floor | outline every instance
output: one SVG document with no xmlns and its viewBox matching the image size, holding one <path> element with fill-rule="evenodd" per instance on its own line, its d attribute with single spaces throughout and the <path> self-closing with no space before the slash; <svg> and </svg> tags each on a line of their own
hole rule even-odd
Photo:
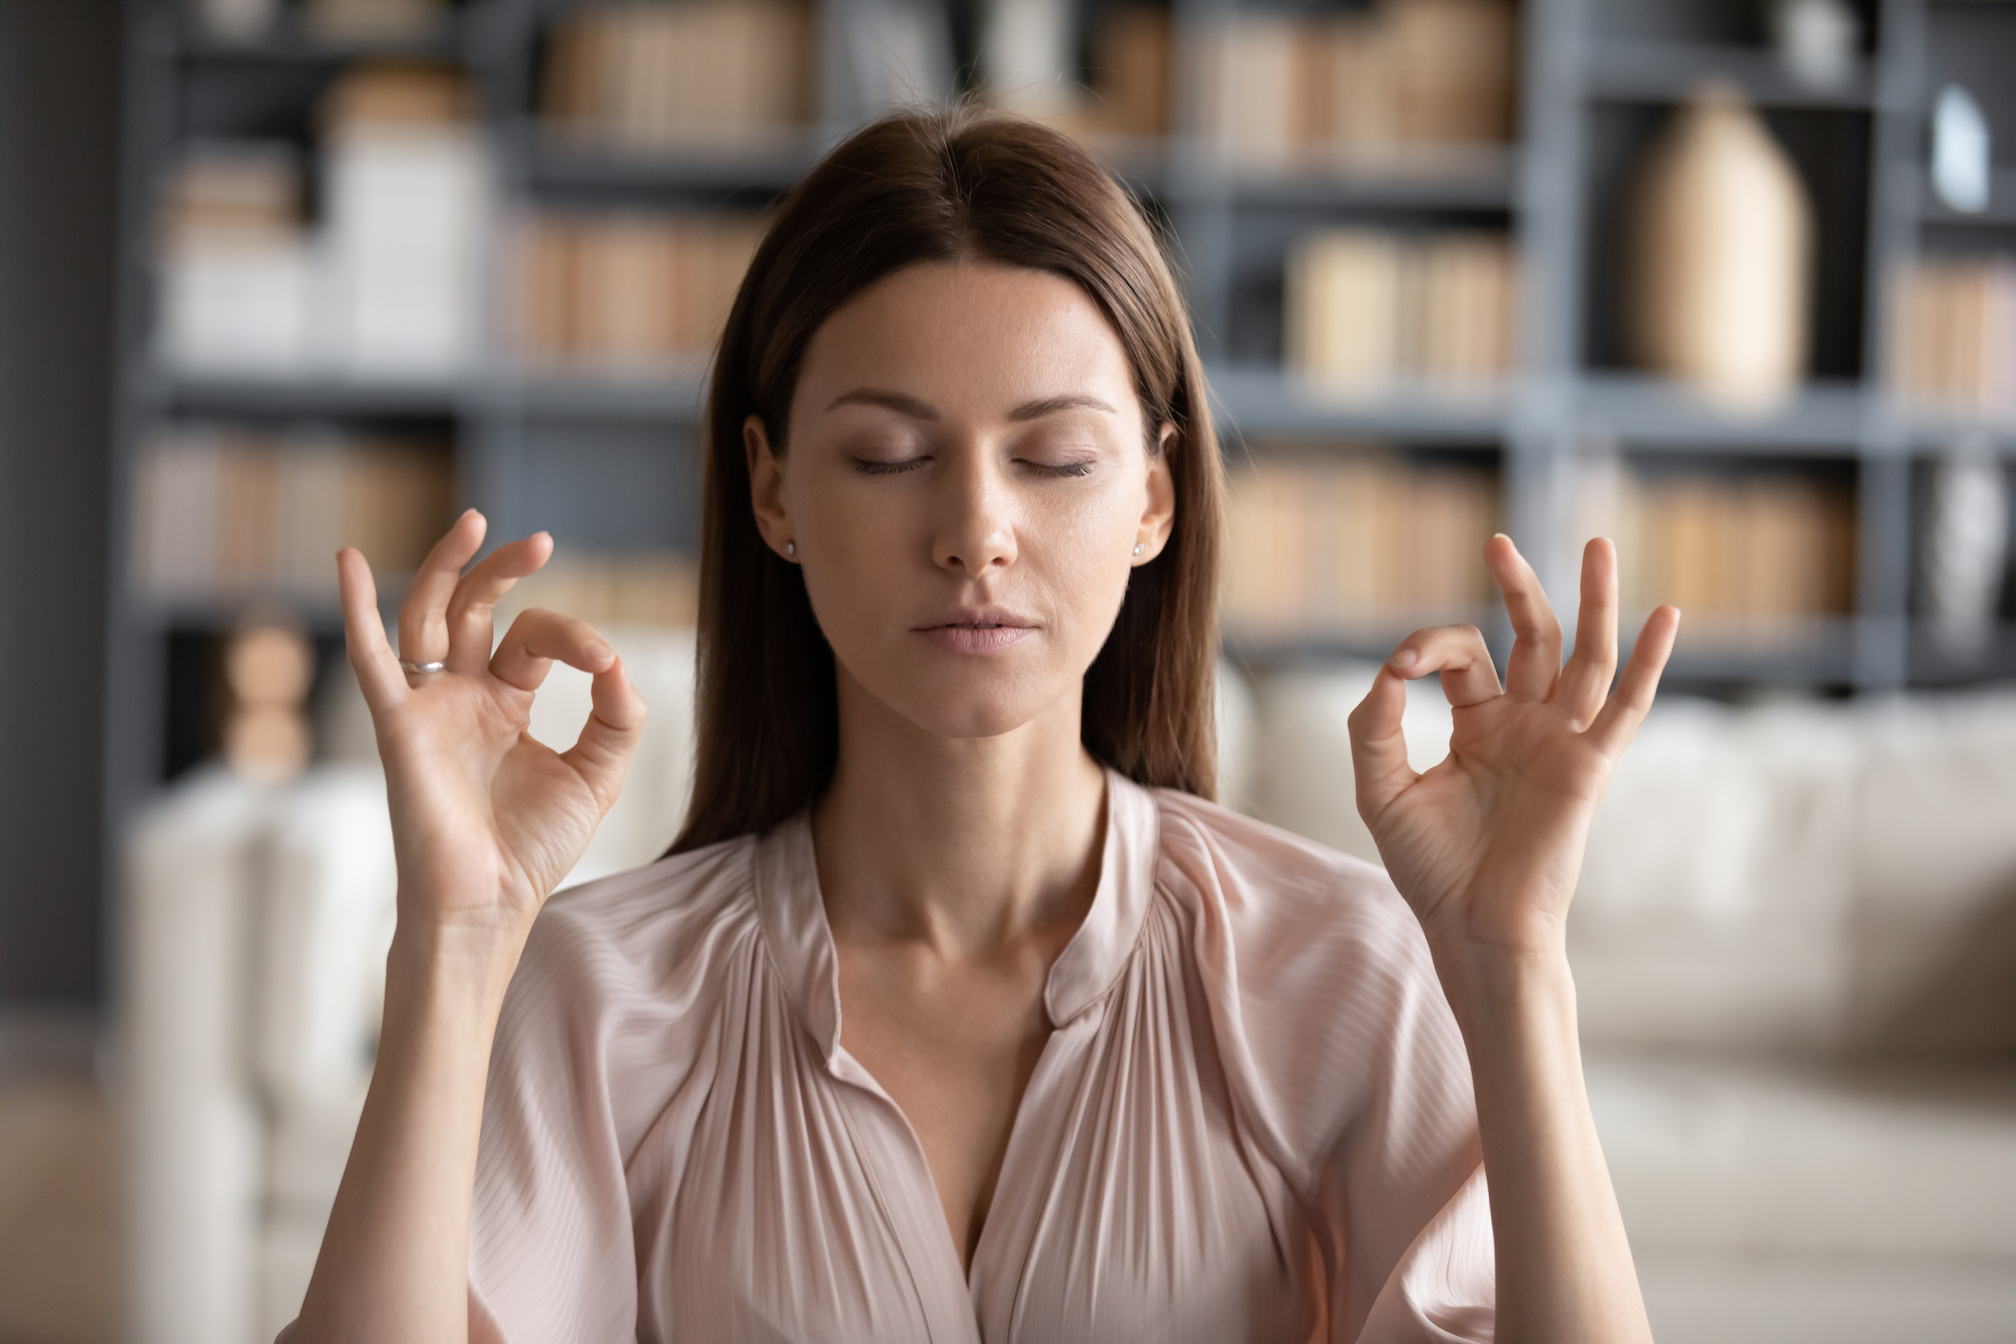
<svg viewBox="0 0 2016 1344">
<path fill-rule="evenodd" d="M 116 1142 L 111 1117 L 90 1082 L 77 1079 L 36 1079 L 0 1084 L 0 1344 L 113 1344 L 118 1318 Z"/>
</svg>

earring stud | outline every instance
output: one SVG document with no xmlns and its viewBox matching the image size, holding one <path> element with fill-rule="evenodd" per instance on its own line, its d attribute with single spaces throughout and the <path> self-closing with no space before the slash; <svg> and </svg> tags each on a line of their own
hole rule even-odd
<svg viewBox="0 0 2016 1344">
<path fill-rule="evenodd" d="M 788 556 L 795 556 L 796 548 L 795 541 L 787 541 L 785 545 L 785 554 Z"/>
<path fill-rule="evenodd" d="M 1137 556 L 1142 555 L 1145 550 L 1145 543 L 1137 543 L 1133 548 L 1133 554 Z"/>
</svg>

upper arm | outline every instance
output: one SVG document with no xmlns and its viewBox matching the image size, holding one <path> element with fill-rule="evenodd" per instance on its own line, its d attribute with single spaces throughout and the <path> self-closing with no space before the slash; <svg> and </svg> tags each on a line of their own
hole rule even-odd
<svg viewBox="0 0 2016 1344">
<path fill-rule="evenodd" d="M 560 937 L 530 943 L 509 991 L 493 1048 L 477 1160 L 470 1222 L 470 1340 L 475 1344 L 588 1344 L 634 1337 L 637 1305 L 634 1245 L 622 1151 L 611 1101 L 607 1049 L 616 1024 L 605 994 L 585 976 Z"/>
</svg>

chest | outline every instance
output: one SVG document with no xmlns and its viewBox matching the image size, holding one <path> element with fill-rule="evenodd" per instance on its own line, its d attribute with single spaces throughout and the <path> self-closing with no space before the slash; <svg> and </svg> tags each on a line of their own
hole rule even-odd
<svg viewBox="0 0 2016 1344">
<path fill-rule="evenodd" d="M 1321 1310 L 1311 1236 L 1286 1181 L 1245 1141 L 1205 1015 L 1177 983 L 1137 974 L 1101 1003 L 1042 1036 L 1012 1105 L 993 1100 L 965 1112 L 966 1179 L 980 1166 L 977 1114 L 1006 1127 L 992 1155 L 992 1189 L 977 1236 L 962 1255 L 928 1150 L 930 1126 L 915 1127 L 893 1093 L 844 1040 L 831 1066 L 773 1004 L 751 1003 L 753 1021 L 725 1021 L 709 1089 L 669 1139 L 685 1150 L 675 1183 L 632 1183 L 639 1266 L 639 1340 L 760 1340 L 1006 1341 L 1151 1340 L 1282 1341 L 1306 1339 Z M 1028 1049 L 1028 1035 L 949 1020 L 924 1037 L 936 1048 Z"/>
<path fill-rule="evenodd" d="M 1042 1002 L 1043 965 L 1010 959 L 992 966 L 949 968 L 896 953 L 853 952 L 840 950 L 838 976 L 842 1009 L 842 1047 L 876 1082 L 911 1127 L 930 1173 L 961 1268 L 968 1268 L 984 1226 L 1020 1102 L 1052 1031 Z"/>
</svg>

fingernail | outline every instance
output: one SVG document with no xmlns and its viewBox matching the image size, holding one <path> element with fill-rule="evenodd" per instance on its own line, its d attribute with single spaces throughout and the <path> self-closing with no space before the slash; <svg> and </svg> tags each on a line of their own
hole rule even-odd
<svg viewBox="0 0 2016 1344">
<path fill-rule="evenodd" d="M 1392 666 L 1399 668 L 1410 666 L 1417 661 L 1418 655 L 1416 650 L 1410 648 L 1397 651 L 1389 661 Z"/>
<path fill-rule="evenodd" d="M 586 654 L 591 660 L 600 661 L 610 656 L 613 651 L 607 643 L 597 642 L 590 645 L 586 650 Z"/>
</svg>

